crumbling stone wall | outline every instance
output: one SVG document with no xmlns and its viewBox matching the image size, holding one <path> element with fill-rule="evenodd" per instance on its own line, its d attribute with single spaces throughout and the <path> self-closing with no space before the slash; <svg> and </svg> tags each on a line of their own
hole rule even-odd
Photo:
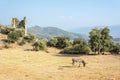
<svg viewBox="0 0 120 80">
<path fill-rule="evenodd" d="M 12 28 L 23 28 L 24 29 L 25 37 L 27 34 L 27 21 L 25 16 L 24 19 L 20 21 L 16 18 L 12 18 L 12 24 L 11 22 Z"/>
</svg>

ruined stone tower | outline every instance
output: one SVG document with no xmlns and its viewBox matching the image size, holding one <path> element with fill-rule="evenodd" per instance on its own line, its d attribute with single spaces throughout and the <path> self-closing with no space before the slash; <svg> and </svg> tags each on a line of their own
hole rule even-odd
<svg viewBox="0 0 120 80">
<path fill-rule="evenodd" d="M 15 25 L 15 20 L 16 19 L 12 18 L 12 24 L 11 22 L 12 28 L 16 28 Z"/>
<path fill-rule="evenodd" d="M 20 21 L 16 18 L 12 18 L 12 24 L 11 22 L 12 28 L 16 28 L 18 26 L 19 22 Z"/>
<path fill-rule="evenodd" d="M 24 26 L 25 36 L 27 36 L 27 21 L 25 16 L 24 19 L 23 23 L 24 22 L 23 28 Z"/>
<path fill-rule="evenodd" d="M 12 18 L 12 24 L 11 22 L 12 28 L 23 28 L 24 30 L 25 36 L 27 36 L 27 21 L 25 16 L 24 19 L 20 21 L 16 18 Z"/>
</svg>

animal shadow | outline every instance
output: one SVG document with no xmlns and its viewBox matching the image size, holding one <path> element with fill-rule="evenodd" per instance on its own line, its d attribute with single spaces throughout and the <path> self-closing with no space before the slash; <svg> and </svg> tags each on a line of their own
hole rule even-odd
<svg viewBox="0 0 120 80">
<path fill-rule="evenodd" d="M 62 70 L 66 68 L 78 68 L 78 66 L 59 66 L 59 68 L 57 69 Z"/>
</svg>

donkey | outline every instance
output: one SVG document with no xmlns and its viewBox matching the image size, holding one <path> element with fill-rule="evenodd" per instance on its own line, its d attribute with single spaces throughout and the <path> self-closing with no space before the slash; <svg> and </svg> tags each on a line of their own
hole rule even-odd
<svg viewBox="0 0 120 80">
<path fill-rule="evenodd" d="M 77 62 L 75 63 L 79 62 L 79 66 L 77 67 L 80 67 L 81 62 L 85 68 L 86 62 L 79 57 L 74 57 L 76 58 L 72 58 L 72 65 L 76 64 L 74 63 Z"/>
</svg>

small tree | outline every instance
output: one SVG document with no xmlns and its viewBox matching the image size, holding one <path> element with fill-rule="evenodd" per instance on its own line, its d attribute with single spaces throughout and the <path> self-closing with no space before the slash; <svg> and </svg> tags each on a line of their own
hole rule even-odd
<svg viewBox="0 0 120 80">
<path fill-rule="evenodd" d="M 33 45 L 33 50 L 37 51 L 42 50 L 46 50 L 47 49 L 46 44 L 44 41 L 41 41 L 40 40 L 36 41 L 35 43 L 33 43 L 32 47 Z"/>
<path fill-rule="evenodd" d="M 71 44 L 72 46 L 72 44 L 69 38 L 65 37 L 54 37 L 53 39 L 49 39 L 51 40 L 47 42 L 47 45 L 51 47 L 61 48 L 60 49 L 70 46 Z"/>
<path fill-rule="evenodd" d="M 69 47 L 71 44 L 70 39 L 66 37 L 56 37 L 57 41 L 58 41 L 56 45 L 56 47 L 61 49 L 67 47 Z"/>
<path fill-rule="evenodd" d="M 47 46 L 51 47 L 55 47 L 57 43 L 58 42 L 56 38 L 52 38 L 54 39 L 50 39 L 47 43 Z"/>
<path fill-rule="evenodd" d="M 87 44 L 82 40 L 80 38 L 76 38 L 75 40 L 74 38 L 73 45 L 81 44 L 80 45 L 82 46 Z"/>
<path fill-rule="evenodd" d="M 113 47 L 112 52 L 117 53 L 115 54 L 119 54 L 120 52 L 120 43 L 116 43 Z"/>
</svg>

